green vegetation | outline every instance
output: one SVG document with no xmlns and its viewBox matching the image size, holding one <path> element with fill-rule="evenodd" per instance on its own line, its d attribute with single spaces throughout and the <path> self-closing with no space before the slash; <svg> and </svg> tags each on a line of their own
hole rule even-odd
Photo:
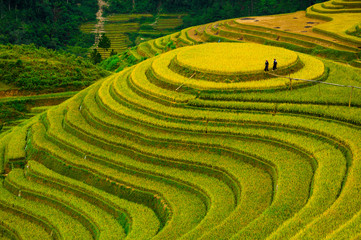
<svg viewBox="0 0 361 240">
<path fill-rule="evenodd" d="M 37 92 L 46 91 L 61 91 L 78 90 L 88 86 L 100 78 L 108 75 L 107 72 L 96 67 L 87 60 L 73 55 L 44 48 L 38 48 L 34 45 L 0 45 L 0 77 L 2 82 L 17 89 L 24 90 L 28 90 Z"/>
<path fill-rule="evenodd" d="M 99 48 L 103 48 L 105 51 L 109 51 L 108 50 L 111 46 L 111 42 L 109 38 L 104 34 L 103 33 L 100 37 L 98 45 Z"/>
<path fill-rule="evenodd" d="M 178 78 L 179 89 L 163 83 L 156 66 L 173 71 L 168 63 L 159 60 L 180 55 L 183 70 L 199 69 L 198 56 L 189 55 L 189 48 L 201 52 L 210 45 L 217 52 L 218 45 L 225 51 L 238 48 L 237 43 L 216 43 L 178 49 L 151 59 L 106 78 L 83 90 L 72 98 L 40 115 L 35 119 L 5 135 L 3 171 L 10 172 L 5 179 L 2 198 L 11 199 L 7 192 L 22 196 L 17 201 L 7 200 L 21 207 L 20 199 L 34 205 L 49 206 L 67 216 L 78 215 L 71 223 L 84 237 L 106 236 L 110 239 L 118 230 L 131 239 L 164 238 L 207 239 L 240 239 L 286 238 L 315 235 L 320 238 L 337 234 L 358 235 L 357 220 L 351 217 L 358 212 L 357 191 L 353 190 L 359 177 L 354 168 L 359 162 L 359 134 L 360 91 L 354 90 L 351 108 L 347 107 L 349 94 L 345 89 L 326 85 L 309 85 L 293 89 L 257 91 L 238 93 L 243 88 L 237 87 L 231 91 L 212 89 L 207 86 L 190 92 L 191 80 L 183 82 L 181 74 L 174 73 L 173 79 Z M 361 80 L 360 71 L 333 62 L 317 60 L 331 69 L 323 81 L 356 86 Z M 58 228 L 59 236 L 66 237 L 65 226 L 40 210 L 39 215 Z M 305 64 L 293 74 L 308 78 Z M 338 216 L 332 218 L 333 224 L 323 224 L 329 220 L 326 214 L 334 210 Z M 26 158 L 15 156 L 19 149 L 25 149 Z M 24 169 L 11 169 L 19 161 L 23 161 Z M 217 70 L 219 66 L 208 65 L 207 72 Z M 303 54 L 289 52 L 289 56 L 299 56 L 303 62 Z M 264 47 L 263 53 L 274 51 L 274 47 Z M 146 214 L 140 215 L 134 206 L 139 206 Z M 245 66 L 241 67 L 233 72 L 247 71 Z M 226 78 L 229 72 L 221 71 L 220 75 Z M 350 73 L 347 77 L 339 78 L 345 71 Z M 249 50 L 258 45 L 245 44 Z M 304 56 L 311 65 L 316 66 L 311 59 Z M 315 228 L 307 227 L 314 220 Z M 121 204 L 117 198 L 127 200 Z M 220 63 L 229 61 L 226 57 Z M 350 205 L 349 211 L 343 211 Z"/>
<path fill-rule="evenodd" d="M 116 14 L 105 17 L 104 28 L 100 31 L 105 33 L 111 44 L 108 48 L 115 52 L 119 53 L 142 42 L 175 32 L 183 23 L 182 17 L 186 14 L 163 14 L 156 17 L 150 14 Z M 97 26 L 95 22 L 87 22 L 89 23 L 82 24 L 80 29 L 85 33 L 92 33 L 96 32 L 96 28 Z M 98 51 L 104 59 L 112 56 L 111 51 L 107 51 L 105 47 L 102 50 L 98 49 Z M 100 36 L 100 41 L 96 47 L 102 48 L 102 39 Z"/>
<path fill-rule="evenodd" d="M 244 16 L 265 15 L 296 11 L 305 9 L 309 6 L 318 2 L 323 2 L 322 0 L 310 1 L 298 1 L 292 0 L 288 1 L 284 0 L 276 1 L 277 0 L 263 1 L 258 1 L 248 0 L 240 2 L 235 0 L 219 0 L 215 1 L 197 0 L 180 0 L 176 1 L 168 0 L 153 1 L 143 0 L 124 0 L 126 1 L 108 0 L 109 5 L 106 9 L 106 13 L 150 13 L 155 15 L 165 13 L 190 13 L 190 15 L 184 18 L 185 26 L 192 26 L 206 23 L 218 20 Z"/>
<path fill-rule="evenodd" d="M 5 0 L 0 2 L 0 11 L 1 15 L 0 26 L 1 30 L 0 37 L 0 44 L 33 44 L 47 48 L 68 50 L 72 52 L 76 51 L 81 54 L 86 53 L 88 48 L 92 45 L 94 36 L 89 34 L 85 34 L 79 31 L 79 27 L 81 23 L 95 19 L 95 14 L 98 9 L 97 1 L 70 0 L 64 1 L 57 0 L 40 2 L 24 0 Z M 75 50 L 73 46 L 77 46 Z"/>
<path fill-rule="evenodd" d="M 75 92 L 62 92 L 60 93 L 46 94 L 30 96 L 16 97 L 6 97 L 0 99 L 0 133 L 4 132 L 10 129 L 14 126 L 21 124 L 24 120 L 32 117 L 37 114 L 46 110 L 49 106 L 56 105 L 73 96 L 77 93 Z"/>
</svg>

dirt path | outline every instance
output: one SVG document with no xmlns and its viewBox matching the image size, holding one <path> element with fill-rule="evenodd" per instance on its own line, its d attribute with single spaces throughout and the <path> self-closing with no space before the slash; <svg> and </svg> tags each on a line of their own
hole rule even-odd
<svg viewBox="0 0 361 240">
<path fill-rule="evenodd" d="M 98 4 L 99 8 L 98 12 L 96 14 L 97 24 L 96 22 L 94 33 L 95 31 L 95 41 L 94 46 L 97 46 L 99 41 L 100 34 L 105 32 L 104 28 L 104 24 L 107 19 L 103 17 L 103 7 L 108 5 L 105 1 L 101 0 L 98 0 Z"/>
</svg>

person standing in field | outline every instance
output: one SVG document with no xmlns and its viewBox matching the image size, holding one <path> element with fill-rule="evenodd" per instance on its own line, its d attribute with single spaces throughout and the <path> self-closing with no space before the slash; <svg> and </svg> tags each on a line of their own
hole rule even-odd
<svg viewBox="0 0 361 240">
<path fill-rule="evenodd" d="M 267 59 L 265 62 L 265 67 L 264 71 L 269 71 L 268 66 L 269 68 L 269 63 Z"/>
<path fill-rule="evenodd" d="M 273 64 L 273 70 L 276 70 L 277 68 L 277 61 L 278 60 L 274 59 Z"/>
</svg>

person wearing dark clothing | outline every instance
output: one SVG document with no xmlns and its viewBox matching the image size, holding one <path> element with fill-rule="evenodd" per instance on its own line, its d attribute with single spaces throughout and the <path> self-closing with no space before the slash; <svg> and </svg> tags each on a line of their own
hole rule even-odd
<svg viewBox="0 0 361 240">
<path fill-rule="evenodd" d="M 276 70 L 277 68 L 277 61 L 278 60 L 274 59 L 273 66 L 273 70 Z"/>
<path fill-rule="evenodd" d="M 267 59 L 265 63 L 265 67 L 264 71 L 269 71 L 268 66 L 269 68 L 269 63 Z"/>
</svg>

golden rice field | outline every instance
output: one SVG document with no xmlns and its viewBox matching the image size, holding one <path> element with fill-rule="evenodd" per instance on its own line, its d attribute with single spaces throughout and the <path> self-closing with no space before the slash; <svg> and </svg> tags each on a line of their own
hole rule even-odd
<svg viewBox="0 0 361 240">
<path fill-rule="evenodd" d="M 182 48 L 166 53 L 154 59 L 152 67 L 155 71 L 150 73 L 154 73 L 158 79 L 162 79 L 165 85 L 171 85 L 175 88 L 181 85 L 185 88 L 190 88 L 194 90 L 232 90 L 289 88 L 289 79 L 274 76 L 275 72 L 264 72 L 265 59 L 272 57 L 277 57 L 279 63 L 277 69 L 277 75 L 282 74 L 292 74 L 292 78 L 300 78 L 314 80 L 321 80 L 326 77 L 326 73 L 324 65 L 321 61 L 310 56 L 275 47 L 266 46 L 258 44 L 250 43 L 239 44 L 237 43 L 211 43 Z M 304 81 L 294 82 L 294 86 L 300 85 L 304 85 Z M 272 70 L 272 62 L 270 59 L 269 69 Z M 255 49 L 255 54 L 252 55 L 252 49 Z M 232 53 L 228 54 L 231 48 Z"/>
<path fill-rule="evenodd" d="M 0 236 L 4 239 L 202 239 L 361 239 L 361 88 L 361 69 L 348 65 L 359 60 L 358 42 L 340 37 L 338 42 L 282 31 L 268 32 L 264 27 L 242 24 L 235 20 L 228 20 L 195 27 L 139 45 L 131 54 L 138 54 L 149 58 L 99 81 L 58 106 L 52 107 L 16 127 L 0 135 Z M 264 72 L 265 59 L 269 59 L 271 71 L 273 58 L 278 59 L 277 71 Z M 169 44 L 172 40 L 178 49 L 171 50 Z M 304 82 L 299 79 L 313 80 L 317 82 Z M 208 41 L 217 42 L 199 44 Z"/>
<path fill-rule="evenodd" d="M 209 73 L 230 74 L 257 72 L 263 71 L 265 60 L 269 60 L 272 64 L 274 58 L 279 60 L 280 64 L 278 66 L 279 68 L 283 68 L 295 63 L 298 59 L 298 55 L 294 52 L 285 49 L 250 43 L 246 44 L 222 43 L 223 44 L 211 43 L 192 47 L 186 49 L 182 49 L 176 57 L 176 60 L 179 65 L 186 68 Z"/>
</svg>

